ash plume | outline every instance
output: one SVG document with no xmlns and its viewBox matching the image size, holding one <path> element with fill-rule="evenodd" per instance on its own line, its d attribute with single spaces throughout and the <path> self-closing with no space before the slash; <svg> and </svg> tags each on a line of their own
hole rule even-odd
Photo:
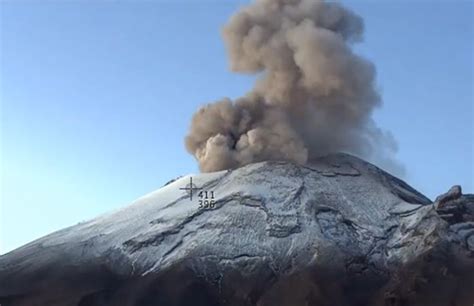
<svg viewBox="0 0 474 306">
<path fill-rule="evenodd" d="M 362 18 L 338 3 L 310 0 L 258 0 L 243 8 L 233 16 L 223 30 L 223 36 L 230 61 L 230 67 L 233 72 L 259 74 L 253 89 L 244 96 L 234 101 L 226 99 L 204 106 L 193 116 L 190 131 L 185 140 L 187 150 L 195 156 L 202 171 L 207 172 L 239 167 L 249 163 L 266 160 L 287 160 L 303 164 L 319 156 L 334 152 L 348 152 L 370 160 L 397 172 L 398 165 L 392 157 L 397 145 L 391 136 L 378 128 L 371 117 L 374 108 L 380 105 L 381 100 L 375 86 L 375 69 L 373 64 L 352 51 L 351 45 L 362 40 L 364 25 Z"/>
</svg>

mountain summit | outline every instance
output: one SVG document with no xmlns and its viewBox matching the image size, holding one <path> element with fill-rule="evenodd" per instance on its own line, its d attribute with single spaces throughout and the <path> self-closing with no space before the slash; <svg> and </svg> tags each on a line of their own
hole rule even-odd
<svg viewBox="0 0 474 306">
<path fill-rule="evenodd" d="M 141 306 L 149 305 L 170 306 L 204 305 L 267 306 L 329 305 L 333 306 L 408 305 L 472 305 L 474 298 L 474 200 L 472 195 L 462 195 L 460 188 L 455 188 L 434 203 L 402 181 L 358 158 L 345 154 L 333 154 L 304 166 L 286 162 L 260 162 L 232 170 L 182 177 L 116 211 L 50 234 L 0 257 L 0 302 L 2 306 L 37 305 L 62 306 L 94 306 L 98 305 Z"/>
</svg>

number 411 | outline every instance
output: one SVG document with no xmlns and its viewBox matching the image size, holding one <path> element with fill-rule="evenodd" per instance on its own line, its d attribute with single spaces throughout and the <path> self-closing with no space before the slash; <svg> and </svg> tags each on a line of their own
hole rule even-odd
<svg viewBox="0 0 474 306">
<path fill-rule="evenodd" d="M 198 195 L 201 199 L 214 199 L 214 191 L 200 191 Z"/>
</svg>

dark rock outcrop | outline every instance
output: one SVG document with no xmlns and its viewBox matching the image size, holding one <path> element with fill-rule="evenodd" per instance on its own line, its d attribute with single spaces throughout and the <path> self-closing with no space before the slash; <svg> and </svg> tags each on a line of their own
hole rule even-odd
<svg viewBox="0 0 474 306">
<path fill-rule="evenodd" d="M 3 306 L 38 305 L 61 306 L 93 306 L 97 305 L 140 306 L 234 305 L 283 306 L 313 305 L 344 306 L 407 305 L 428 306 L 471 306 L 474 301 L 474 195 L 462 195 L 460 188 L 454 188 L 434 203 L 402 181 L 361 160 L 346 154 L 335 154 L 305 166 L 284 162 L 265 162 L 249 165 L 236 170 L 196 175 L 192 181 L 209 194 L 206 202 L 195 193 L 192 202 L 186 190 L 179 190 L 188 184 L 189 176 L 176 180 L 120 210 L 48 235 L 0 257 L 0 302 Z"/>
</svg>

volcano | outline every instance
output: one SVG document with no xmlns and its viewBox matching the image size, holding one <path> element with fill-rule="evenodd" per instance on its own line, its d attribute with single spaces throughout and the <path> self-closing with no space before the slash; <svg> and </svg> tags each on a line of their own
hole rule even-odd
<svg viewBox="0 0 474 306">
<path fill-rule="evenodd" d="M 0 257 L 0 302 L 2 306 L 94 306 L 98 305 L 141 306 L 149 305 L 170 306 L 204 305 L 273 306 L 325 305 L 350 306 L 390 305 L 471 306 L 474 300 L 474 195 L 463 195 L 458 186 L 433 202 L 401 180 L 356 157 L 340 153 L 326 156 L 304 165 L 281 161 L 269 161 L 250 164 L 237 169 L 181 177 L 121 209 L 64 229 L 41 238 Z"/>
</svg>

